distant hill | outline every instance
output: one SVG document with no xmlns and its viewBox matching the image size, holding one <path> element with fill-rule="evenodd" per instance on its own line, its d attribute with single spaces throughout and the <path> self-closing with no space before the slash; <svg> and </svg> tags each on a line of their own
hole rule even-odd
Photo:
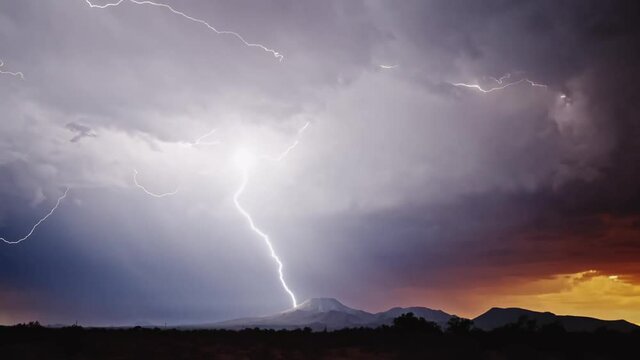
<svg viewBox="0 0 640 360">
<path fill-rule="evenodd" d="M 491 330 L 512 323 L 516 323 L 523 316 L 531 320 L 535 320 L 538 326 L 556 323 L 560 324 L 568 331 L 594 331 L 603 328 L 609 330 L 624 332 L 628 332 L 640 329 L 640 327 L 624 320 L 604 320 L 588 317 L 577 316 L 557 315 L 550 312 L 537 312 L 525 309 L 517 308 L 492 308 L 483 314 L 473 319 L 475 327 L 485 330 Z"/>
</svg>

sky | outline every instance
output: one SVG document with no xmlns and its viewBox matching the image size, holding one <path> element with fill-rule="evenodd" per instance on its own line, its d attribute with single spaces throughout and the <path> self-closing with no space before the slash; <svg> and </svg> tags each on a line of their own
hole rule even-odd
<svg viewBox="0 0 640 360">
<path fill-rule="evenodd" d="M 48 324 L 77 322 L 86 325 L 187 324 L 274 313 L 293 306 L 278 277 L 278 267 L 263 239 L 251 227 L 233 200 L 237 200 L 269 239 L 283 266 L 283 278 L 299 302 L 310 297 L 334 297 L 353 307 L 377 312 L 395 306 L 425 306 L 472 318 L 495 305 L 640 322 L 640 99 L 640 5 L 634 1 L 299 1 L 287 0 L 247 1 L 163 0 L 166 6 L 115 0 L 0 0 L 0 237 L 10 242 L 21 238 L 63 198 L 57 208 L 26 240 L 16 244 L 0 243 L 0 325 L 35 320 Z M 238 153 L 250 154 L 252 164 L 238 163 Z"/>
</svg>

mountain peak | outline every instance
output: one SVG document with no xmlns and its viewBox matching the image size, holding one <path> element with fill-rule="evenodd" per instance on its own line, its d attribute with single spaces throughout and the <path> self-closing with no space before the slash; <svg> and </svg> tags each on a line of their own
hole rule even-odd
<svg viewBox="0 0 640 360">
<path fill-rule="evenodd" d="M 317 312 L 324 313 L 324 312 L 337 311 L 349 313 L 353 312 L 358 310 L 350 308 L 346 306 L 334 298 L 311 298 L 298 305 L 298 306 L 290 310 L 297 310 Z"/>
</svg>

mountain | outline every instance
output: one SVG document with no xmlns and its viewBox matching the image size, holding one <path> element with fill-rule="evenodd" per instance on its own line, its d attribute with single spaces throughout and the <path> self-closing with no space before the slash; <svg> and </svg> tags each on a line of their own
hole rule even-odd
<svg viewBox="0 0 640 360">
<path fill-rule="evenodd" d="M 623 332 L 628 332 L 640 329 L 640 327 L 624 320 L 604 320 L 588 317 L 561 315 L 557 315 L 550 312 L 537 312 L 525 309 L 517 308 L 492 308 L 483 314 L 473 319 L 475 327 L 485 330 L 491 330 L 509 324 L 518 322 L 521 317 L 525 317 L 529 320 L 535 320 L 538 326 L 555 323 L 562 325 L 568 331 L 594 331 L 601 328 Z"/>
<path fill-rule="evenodd" d="M 384 324 L 390 325 L 394 318 L 408 312 L 413 312 L 416 316 L 423 317 L 428 320 L 444 325 L 451 316 L 441 311 L 421 307 L 403 308 L 393 308 L 387 311 L 373 314 L 368 312 L 351 308 L 332 298 L 314 298 L 305 301 L 296 307 L 271 316 L 236 319 L 199 327 L 206 327 L 235 329 L 252 328 L 291 329 L 309 327 L 315 330 L 332 330 L 357 327 L 377 327 Z"/>
<path fill-rule="evenodd" d="M 270 316 L 237 319 L 211 324 L 192 326 L 187 328 L 214 328 L 237 329 L 251 328 L 274 329 L 296 329 L 308 327 L 314 330 L 334 330 L 347 328 L 364 327 L 374 328 L 383 325 L 391 325 L 394 318 L 410 312 L 429 321 L 436 322 L 441 328 L 446 329 L 447 322 L 453 315 L 444 312 L 423 307 L 395 307 L 386 311 L 377 313 L 371 313 L 349 307 L 332 298 L 314 298 L 305 301 L 296 307 Z M 623 332 L 628 332 L 640 329 L 640 327 L 624 320 L 609 321 L 586 317 L 557 315 L 550 312 L 539 312 L 518 308 L 493 308 L 473 320 L 476 327 L 485 330 L 491 330 L 509 324 L 518 322 L 523 316 L 530 320 L 535 320 L 538 326 L 549 324 L 559 323 L 568 331 L 594 331 L 601 328 Z"/>
<path fill-rule="evenodd" d="M 375 321 L 375 316 L 367 312 L 351 308 L 344 305 L 335 299 L 329 298 L 316 298 L 307 300 L 296 307 L 274 315 L 261 317 L 237 319 L 214 324 L 214 327 L 227 328 L 254 328 L 291 329 L 309 327 L 315 330 L 321 330 L 325 328 L 331 330 L 352 327 L 357 327 L 364 326 Z"/>
</svg>

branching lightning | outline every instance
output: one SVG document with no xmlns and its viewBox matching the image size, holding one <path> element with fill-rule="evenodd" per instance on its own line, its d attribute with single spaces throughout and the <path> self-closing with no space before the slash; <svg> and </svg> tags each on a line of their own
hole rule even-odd
<svg viewBox="0 0 640 360">
<path fill-rule="evenodd" d="M 274 157 L 272 156 L 263 156 L 262 158 L 272 161 L 280 162 L 278 161 L 280 161 L 288 155 L 299 143 L 299 138 L 298 138 L 288 147 L 279 155 Z M 304 126 L 299 129 L 297 133 L 298 137 L 309 127 L 310 123 L 311 122 L 307 122 Z"/>
<path fill-rule="evenodd" d="M 4 65 L 4 63 L 0 58 L 0 74 L 2 74 L 11 75 L 15 77 L 20 77 L 23 81 L 24 79 L 24 74 L 21 72 L 17 72 L 5 71 L 1 69 Z"/>
<path fill-rule="evenodd" d="M 45 221 L 55 212 L 62 202 L 66 197 L 70 189 L 68 186 L 63 194 L 63 195 L 59 197 L 54 207 L 42 218 L 32 227 L 28 234 L 18 240 L 12 241 L 7 240 L 1 237 L 0 238 L 4 243 L 11 244 L 17 244 L 29 238 L 35 231 L 39 225 Z"/>
<path fill-rule="evenodd" d="M 245 40 L 240 34 L 233 31 L 223 30 L 219 30 L 203 20 L 193 17 L 175 9 L 169 5 L 152 1 L 132 0 L 118 0 L 115 2 L 98 5 L 94 4 L 91 0 L 85 0 L 86 3 L 92 8 L 104 9 L 110 7 L 114 7 L 119 5 L 126 1 L 138 5 L 147 5 L 164 8 L 177 15 L 189 20 L 203 25 L 217 34 L 224 35 L 230 35 L 235 37 L 241 41 L 245 46 L 259 48 L 271 54 L 281 62 L 283 59 L 283 55 L 276 51 L 261 44 L 255 43 L 251 43 Z"/>
<path fill-rule="evenodd" d="M 174 195 L 178 193 L 179 189 L 179 185 L 174 191 L 165 193 L 155 193 L 150 191 L 140 184 L 137 179 L 138 171 L 135 169 L 133 169 L 133 180 L 135 185 L 146 193 L 147 195 L 158 198 L 161 198 Z"/>
<path fill-rule="evenodd" d="M 525 78 L 510 82 L 504 82 L 511 78 L 511 74 L 506 74 L 498 79 L 494 78 L 490 78 L 499 85 L 495 87 L 484 88 L 480 85 L 476 83 L 449 83 L 452 85 L 458 87 L 462 87 L 474 89 L 484 93 L 489 93 L 500 90 L 504 89 L 511 86 L 523 83 L 526 83 L 533 87 L 538 87 L 547 88 L 547 85 L 535 82 L 529 79 Z"/>
</svg>

